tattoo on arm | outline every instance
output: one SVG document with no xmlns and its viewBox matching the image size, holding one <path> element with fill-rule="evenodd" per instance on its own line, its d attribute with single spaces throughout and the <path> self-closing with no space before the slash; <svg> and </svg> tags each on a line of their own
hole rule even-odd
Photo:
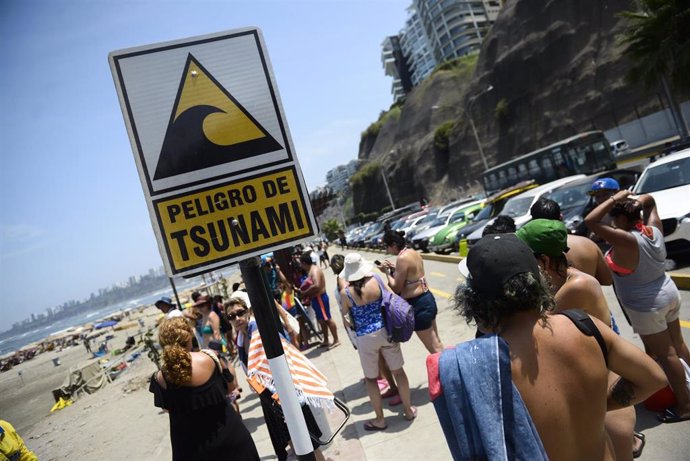
<svg viewBox="0 0 690 461">
<path fill-rule="evenodd" d="M 632 384 L 623 378 L 621 378 L 611 387 L 611 398 L 616 402 L 624 407 L 629 406 L 635 397 L 634 388 Z"/>
</svg>

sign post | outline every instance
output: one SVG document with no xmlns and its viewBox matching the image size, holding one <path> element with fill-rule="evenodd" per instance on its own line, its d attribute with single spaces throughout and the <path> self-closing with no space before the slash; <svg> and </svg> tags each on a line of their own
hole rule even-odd
<svg viewBox="0 0 690 461">
<path fill-rule="evenodd" d="M 262 35 L 257 27 L 236 30 L 110 52 L 109 61 L 152 223 L 167 274 L 173 276 L 192 277 L 239 262 L 294 447 L 300 459 L 315 460 L 311 442 L 273 317 L 273 302 L 264 285 L 257 255 L 289 247 L 317 234 L 317 226 L 292 141 Z"/>
</svg>

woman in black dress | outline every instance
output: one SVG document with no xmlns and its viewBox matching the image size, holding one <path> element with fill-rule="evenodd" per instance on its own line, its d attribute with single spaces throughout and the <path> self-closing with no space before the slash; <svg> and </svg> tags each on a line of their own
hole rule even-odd
<svg viewBox="0 0 690 461">
<path fill-rule="evenodd" d="M 154 405 L 168 411 L 170 419 L 170 433 L 174 460 L 259 460 L 257 450 L 249 433 L 227 399 L 228 384 L 233 377 L 219 362 L 213 351 L 191 352 L 193 332 L 191 327 L 184 318 L 178 317 L 163 321 L 159 331 L 159 341 L 163 349 L 162 355 L 163 363 L 162 370 L 152 376 L 149 389 L 154 395 Z"/>
</svg>

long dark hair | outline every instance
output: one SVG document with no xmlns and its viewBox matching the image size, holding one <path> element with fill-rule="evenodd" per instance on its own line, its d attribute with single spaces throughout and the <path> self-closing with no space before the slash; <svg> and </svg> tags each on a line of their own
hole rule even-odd
<svg viewBox="0 0 690 461">
<path fill-rule="evenodd" d="M 390 246 L 395 245 L 401 249 L 405 247 L 406 243 L 405 236 L 404 238 L 405 232 L 403 231 L 387 230 L 384 235 L 383 241 L 386 246 Z"/>
<path fill-rule="evenodd" d="M 364 278 L 355 281 L 349 282 L 349 284 L 355 291 L 360 299 L 362 296 L 362 291 L 363 287 L 366 283 L 371 277 L 362 277 Z"/>
</svg>

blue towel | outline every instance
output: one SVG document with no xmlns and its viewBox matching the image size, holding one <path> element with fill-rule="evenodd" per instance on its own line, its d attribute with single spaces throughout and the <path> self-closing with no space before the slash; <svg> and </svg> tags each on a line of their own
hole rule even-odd
<svg viewBox="0 0 690 461">
<path fill-rule="evenodd" d="M 454 460 L 524 460 L 535 461 L 548 459 L 536 429 L 517 389 L 512 382 L 509 347 L 503 339 L 495 335 L 489 335 L 484 337 L 460 344 L 454 349 L 447 349 L 441 353 L 438 363 L 438 375 L 440 383 L 440 394 L 434 398 L 433 403 Z M 430 381 L 430 390 L 435 387 Z"/>
</svg>

